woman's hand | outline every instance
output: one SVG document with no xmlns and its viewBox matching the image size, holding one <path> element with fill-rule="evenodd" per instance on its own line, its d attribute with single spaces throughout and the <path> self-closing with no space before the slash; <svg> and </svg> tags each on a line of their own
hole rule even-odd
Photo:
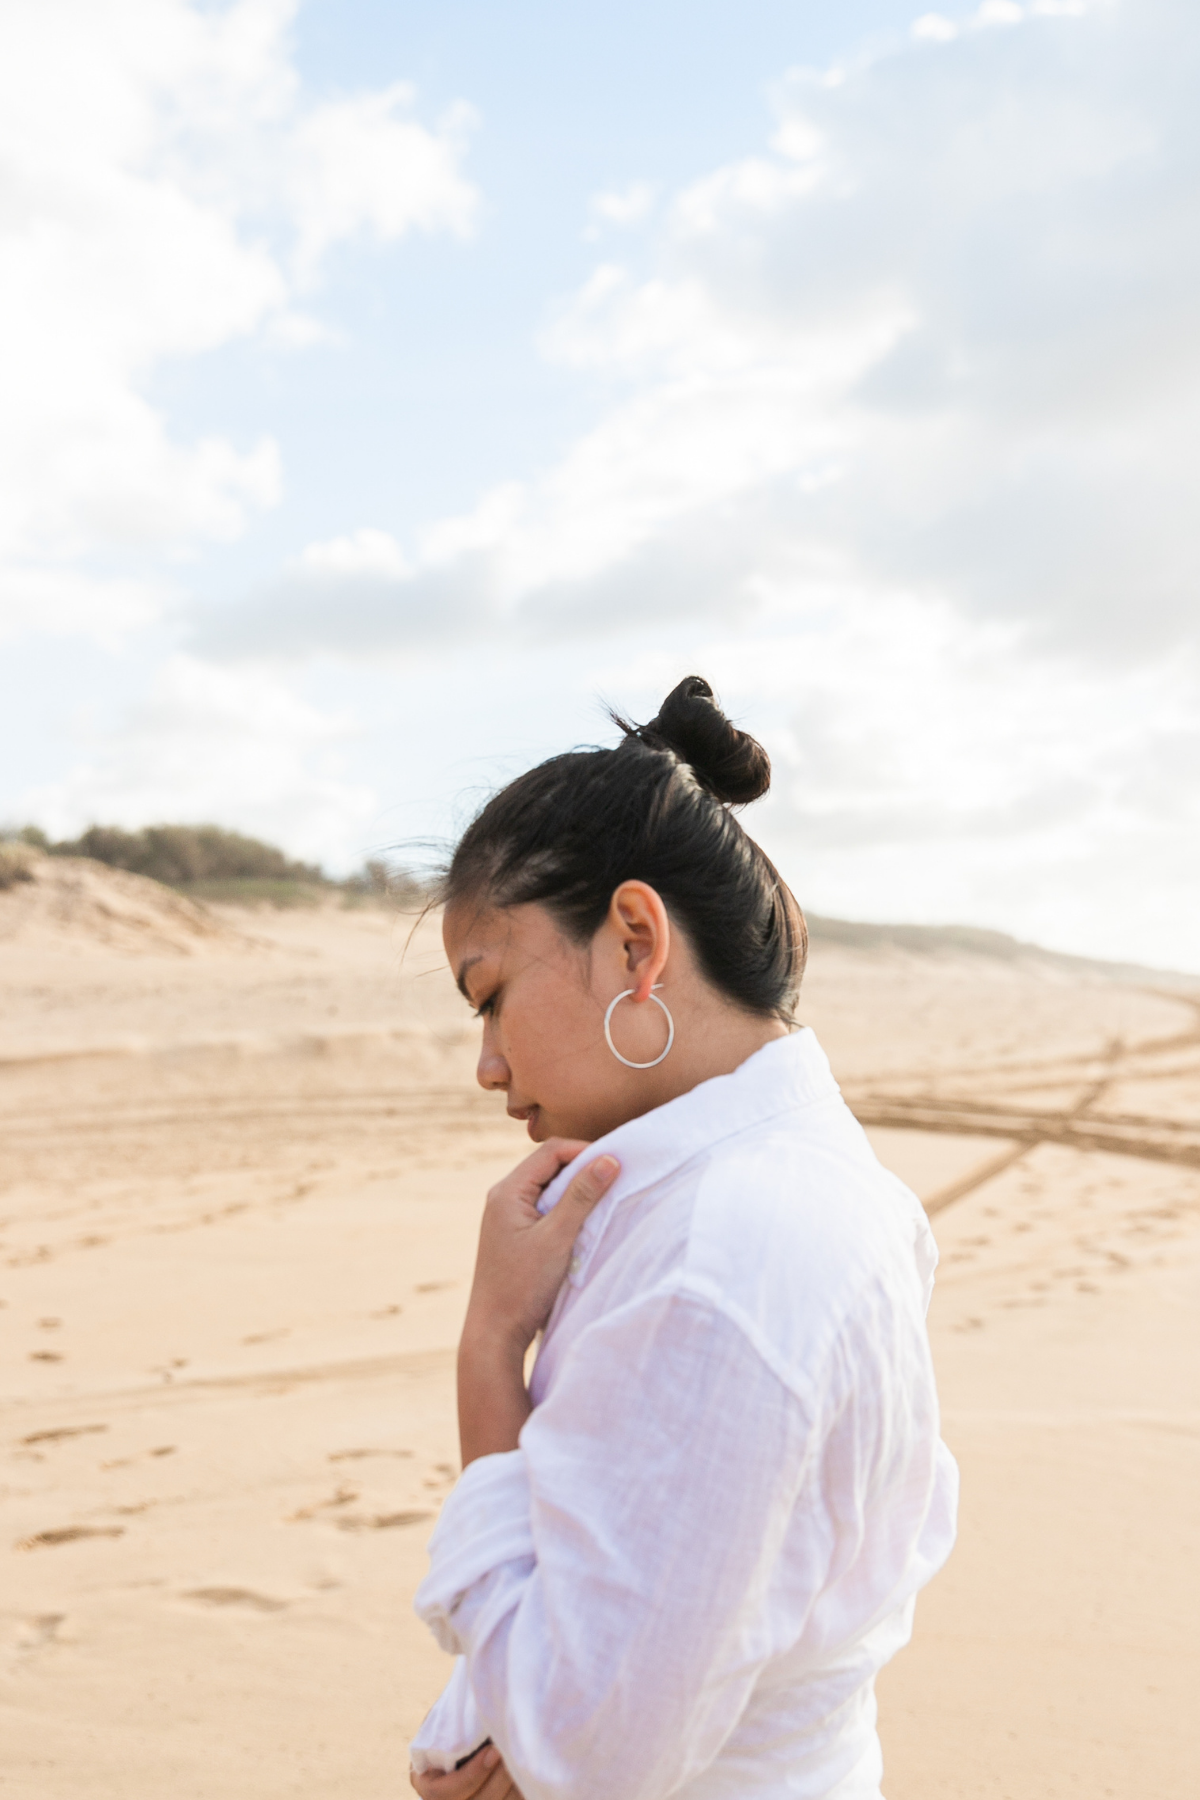
<svg viewBox="0 0 1200 1800">
<path fill-rule="evenodd" d="M 490 1335 L 508 1337 L 523 1353 L 547 1320 L 567 1269 L 576 1237 L 589 1212 L 611 1184 L 620 1167 L 613 1156 L 601 1157 L 577 1174 L 557 1205 L 543 1217 L 536 1205 L 548 1183 L 587 1147 L 583 1141 L 550 1138 L 489 1192 L 482 1222 L 477 1262 L 467 1318 L 468 1325 L 485 1329 Z"/>
<path fill-rule="evenodd" d="M 459 1351 L 458 1378 L 460 1432 L 463 1467 L 481 1455 L 513 1450 L 531 1407 L 524 1380 L 524 1356 L 537 1331 L 544 1327 L 568 1268 L 576 1237 L 594 1205 L 610 1187 L 620 1169 L 616 1158 L 604 1155 L 581 1170 L 555 1207 L 545 1217 L 537 1212 L 537 1199 L 556 1173 L 587 1147 L 580 1141 L 551 1138 L 489 1192 L 482 1223 L 475 1276 Z"/>
<path fill-rule="evenodd" d="M 430 1771 L 422 1774 L 410 1773 L 410 1783 L 422 1800 L 476 1800 L 521 1800 L 497 1749 L 489 1744 L 477 1753 L 461 1768 L 442 1774 Z"/>
</svg>

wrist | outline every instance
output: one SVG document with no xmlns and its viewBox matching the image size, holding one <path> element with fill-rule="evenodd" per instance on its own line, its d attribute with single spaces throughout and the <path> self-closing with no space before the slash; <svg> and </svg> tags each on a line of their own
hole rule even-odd
<svg viewBox="0 0 1200 1800">
<path fill-rule="evenodd" d="M 511 1451 L 518 1447 L 520 1432 L 532 1408 L 525 1380 L 525 1357 L 530 1335 L 510 1320 L 499 1319 L 480 1309 L 469 1309 L 458 1351 L 457 1383 L 461 1454 L 463 1469 L 480 1456 Z"/>
<path fill-rule="evenodd" d="M 473 1302 L 468 1307 L 460 1340 L 460 1355 L 478 1356 L 494 1363 L 514 1365 L 523 1371 L 525 1355 L 535 1335 L 521 1321 L 503 1317 Z"/>
</svg>

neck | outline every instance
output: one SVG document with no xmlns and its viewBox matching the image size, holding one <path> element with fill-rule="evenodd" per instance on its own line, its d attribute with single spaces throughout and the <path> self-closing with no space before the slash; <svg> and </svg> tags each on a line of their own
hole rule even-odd
<svg viewBox="0 0 1200 1800">
<path fill-rule="evenodd" d="M 676 1040 L 669 1058 L 647 1075 L 657 1078 L 639 1090 L 637 1107 L 627 1115 L 634 1118 L 684 1094 L 706 1081 L 730 1073 L 770 1042 L 789 1035 L 789 1027 L 777 1019 L 766 1019 L 732 1007 L 708 1006 L 683 1009 L 676 1019 Z"/>
</svg>

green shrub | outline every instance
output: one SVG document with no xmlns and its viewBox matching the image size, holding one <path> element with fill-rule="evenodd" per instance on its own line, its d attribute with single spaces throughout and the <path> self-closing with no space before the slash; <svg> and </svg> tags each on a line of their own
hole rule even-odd
<svg viewBox="0 0 1200 1800">
<path fill-rule="evenodd" d="M 408 911 L 424 905 L 428 891 L 416 876 L 379 858 L 367 860 L 359 872 L 339 882 L 332 881 L 319 866 L 292 860 L 274 845 L 217 826 L 159 824 L 132 831 L 117 826 L 91 825 L 75 839 L 52 842 L 37 825 L 0 833 L 0 889 L 30 878 L 23 861 L 32 849 L 56 856 L 81 857 L 149 878 L 199 899 L 234 904 L 267 904 L 279 907 L 310 905 L 337 891 L 347 905 L 384 902 Z"/>
<path fill-rule="evenodd" d="M 418 878 L 404 868 L 397 868 L 380 859 L 368 859 L 358 873 L 347 878 L 341 885 L 348 899 L 370 899 L 393 902 L 404 908 L 421 907 L 427 899 L 427 891 Z"/>
<path fill-rule="evenodd" d="M 91 826 L 76 839 L 47 845 L 51 854 L 84 857 L 179 888 L 192 889 L 196 884 L 251 880 L 323 884 L 326 878 L 319 867 L 289 860 L 280 849 L 255 839 L 211 825 L 163 825 L 131 832 L 115 826 Z"/>
<path fill-rule="evenodd" d="M 9 889 L 23 882 L 27 882 L 33 879 L 33 873 L 29 865 L 30 859 L 24 844 L 18 841 L 0 841 L 0 891 Z"/>
</svg>

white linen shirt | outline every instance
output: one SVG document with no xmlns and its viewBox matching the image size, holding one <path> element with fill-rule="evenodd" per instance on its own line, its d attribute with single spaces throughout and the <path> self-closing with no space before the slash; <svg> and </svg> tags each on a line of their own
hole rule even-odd
<svg viewBox="0 0 1200 1800">
<path fill-rule="evenodd" d="M 415 1608 L 460 1663 L 414 1742 L 415 1767 L 448 1767 L 490 1735 L 525 1800 L 784 1800 L 877 1800 L 881 1775 L 873 1686 L 877 1671 L 910 1637 L 914 1597 L 946 1559 L 954 1539 L 958 1471 L 941 1440 L 925 1320 L 937 1253 L 920 1203 L 879 1164 L 839 1092 L 812 1031 L 772 1041 L 738 1068 L 615 1130 L 554 1179 L 540 1204 L 554 1205 L 577 1170 L 605 1150 L 620 1158 L 620 1176 L 585 1222 L 530 1377 L 534 1408 L 514 1451 L 473 1461 L 448 1499 L 430 1542 L 430 1567 Z"/>
</svg>

